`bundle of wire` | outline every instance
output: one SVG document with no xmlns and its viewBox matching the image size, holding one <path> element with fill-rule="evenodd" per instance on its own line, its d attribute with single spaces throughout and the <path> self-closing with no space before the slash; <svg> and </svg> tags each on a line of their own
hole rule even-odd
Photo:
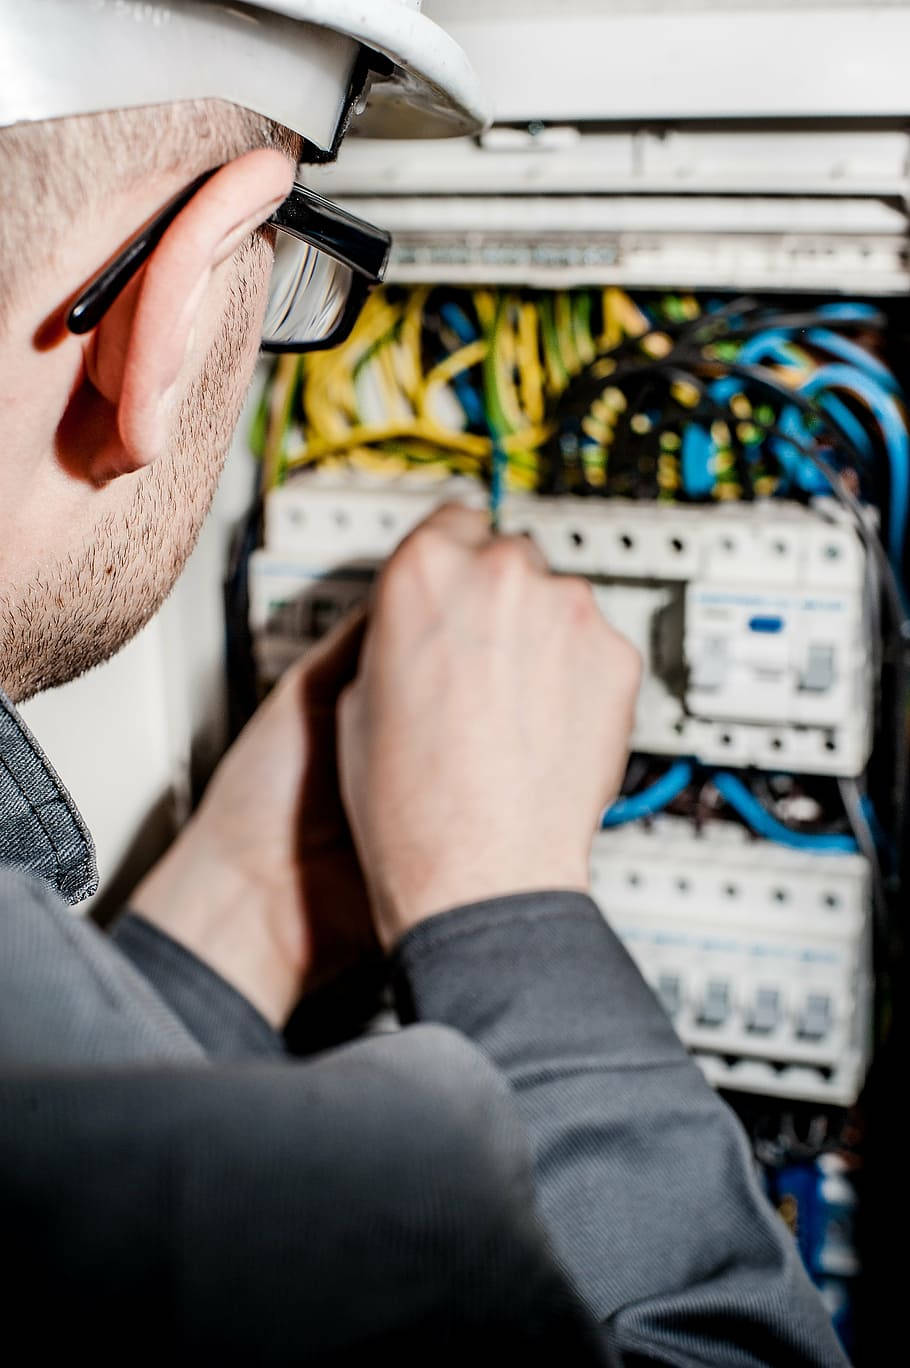
<svg viewBox="0 0 910 1368">
<path fill-rule="evenodd" d="M 828 490 L 815 456 L 826 460 L 856 495 L 882 509 L 890 561 L 901 576 L 910 483 L 910 453 L 899 384 L 881 357 L 886 319 L 873 305 L 843 301 L 784 313 L 744 298 L 726 302 L 676 294 L 634 299 L 615 287 L 567 292 L 389 288 L 373 295 L 349 341 L 332 352 L 279 359 L 254 424 L 253 445 L 263 456 L 265 488 L 304 467 L 334 465 L 393 475 L 409 469 L 473 475 L 488 482 L 494 503 L 508 489 L 695 502 L 781 495 L 800 498 Z"/>
</svg>

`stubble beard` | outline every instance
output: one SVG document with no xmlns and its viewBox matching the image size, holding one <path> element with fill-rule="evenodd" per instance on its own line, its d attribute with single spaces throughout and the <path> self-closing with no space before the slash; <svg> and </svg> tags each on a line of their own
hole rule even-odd
<svg viewBox="0 0 910 1368">
<path fill-rule="evenodd" d="M 178 413 L 169 453 L 136 477 L 135 495 L 125 512 L 100 520 L 80 547 L 53 561 L 30 581 L 0 591 L 0 683 L 11 698 L 20 701 L 73 679 L 113 655 L 145 625 L 166 599 L 195 544 L 211 504 L 244 401 L 260 324 L 267 249 L 258 235 L 238 256 L 221 327 Z"/>
</svg>

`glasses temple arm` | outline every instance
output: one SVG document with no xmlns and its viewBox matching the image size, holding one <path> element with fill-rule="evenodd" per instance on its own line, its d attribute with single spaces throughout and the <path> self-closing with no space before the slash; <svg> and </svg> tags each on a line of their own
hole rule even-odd
<svg viewBox="0 0 910 1368">
<path fill-rule="evenodd" d="M 174 198 L 130 240 L 116 258 L 94 277 L 80 294 L 68 313 L 66 323 L 69 331 L 77 335 L 83 335 L 93 330 L 153 252 L 176 217 L 204 184 L 221 168 L 215 167 L 204 173 Z"/>
</svg>

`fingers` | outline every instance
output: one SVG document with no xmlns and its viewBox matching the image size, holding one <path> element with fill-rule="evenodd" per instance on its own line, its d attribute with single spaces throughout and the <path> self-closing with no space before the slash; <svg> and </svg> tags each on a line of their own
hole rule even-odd
<svg viewBox="0 0 910 1368">
<path fill-rule="evenodd" d="M 481 552 L 496 547 L 508 548 L 521 553 L 530 567 L 542 574 L 549 573 L 548 563 L 540 549 L 529 533 L 509 535 L 494 534 L 490 528 L 489 513 L 452 502 L 441 506 L 425 519 L 405 540 L 399 550 L 403 551 L 414 543 L 419 543 L 439 537 L 451 545 L 469 552 Z"/>
<path fill-rule="evenodd" d="M 550 575 L 550 568 L 544 553 L 528 532 L 511 535 L 499 535 L 494 539 L 493 544 L 502 543 L 514 546 L 517 552 L 521 553 L 527 561 L 531 569 L 542 575 Z"/>
<path fill-rule="evenodd" d="M 478 550 L 491 539 L 489 516 L 484 512 L 452 501 L 439 507 L 416 528 L 406 542 L 428 531 L 441 533 L 454 543 L 468 550 Z"/>
</svg>

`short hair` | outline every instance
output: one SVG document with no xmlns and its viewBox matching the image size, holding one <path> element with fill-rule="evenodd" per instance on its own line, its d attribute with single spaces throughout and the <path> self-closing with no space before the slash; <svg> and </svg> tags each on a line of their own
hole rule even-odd
<svg viewBox="0 0 910 1368">
<path fill-rule="evenodd" d="M 12 304 L 54 258 L 62 233 L 81 218 L 101 211 L 111 196 L 146 179 L 171 178 L 179 171 L 187 184 L 205 170 L 256 148 L 277 148 L 296 160 L 301 156 L 302 138 L 270 119 L 224 101 L 208 99 L 11 125 L 0 131 L 0 328 Z"/>
</svg>

